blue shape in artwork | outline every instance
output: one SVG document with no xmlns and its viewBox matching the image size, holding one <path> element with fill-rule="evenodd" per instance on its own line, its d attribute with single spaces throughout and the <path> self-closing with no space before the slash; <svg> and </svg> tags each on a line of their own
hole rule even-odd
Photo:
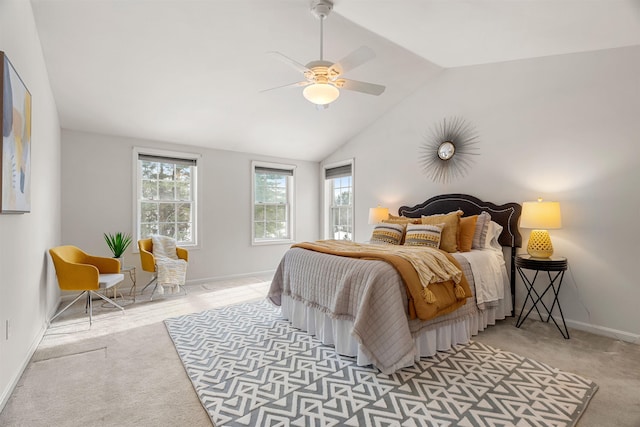
<svg viewBox="0 0 640 427">
<path fill-rule="evenodd" d="M 2 127 L 3 137 L 7 137 L 11 134 L 13 123 L 13 103 L 12 105 L 13 98 L 10 78 L 9 63 L 5 55 L 3 67 L 4 72 L 3 85 L 3 112 Z"/>
</svg>

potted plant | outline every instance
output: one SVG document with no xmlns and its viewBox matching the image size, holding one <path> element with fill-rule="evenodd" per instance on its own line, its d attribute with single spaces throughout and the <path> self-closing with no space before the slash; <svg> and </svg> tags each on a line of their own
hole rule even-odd
<svg viewBox="0 0 640 427">
<path fill-rule="evenodd" d="M 108 233 L 104 233 L 104 237 L 107 244 L 112 253 L 114 258 L 120 259 L 132 241 L 131 235 L 120 232 L 113 233 L 115 234 Z"/>
</svg>

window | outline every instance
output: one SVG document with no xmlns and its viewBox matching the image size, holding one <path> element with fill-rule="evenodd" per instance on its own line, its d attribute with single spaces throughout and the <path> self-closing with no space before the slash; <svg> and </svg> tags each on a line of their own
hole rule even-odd
<svg viewBox="0 0 640 427">
<path fill-rule="evenodd" d="M 136 196 L 136 234 L 138 239 L 146 238 L 153 234 L 158 234 L 175 238 L 178 244 L 185 245 L 197 245 L 196 223 L 197 185 L 197 155 L 176 153 L 160 151 L 143 151 L 143 149 L 134 149 L 137 175 Z"/>
<path fill-rule="evenodd" d="M 293 187 L 295 166 L 253 162 L 252 166 L 253 174 L 253 200 L 252 235 L 254 244 L 289 242 L 293 240 Z"/>
<path fill-rule="evenodd" d="M 353 232 L 353 177 L 352 170 L 353 162 L 349 161 L 348 163 L 325 167 L 325 185 L 324 189 L 325 193 L 325 238 L 329 239 L 348 240 L 353 240 L 354 236 Z"/>
</svg>

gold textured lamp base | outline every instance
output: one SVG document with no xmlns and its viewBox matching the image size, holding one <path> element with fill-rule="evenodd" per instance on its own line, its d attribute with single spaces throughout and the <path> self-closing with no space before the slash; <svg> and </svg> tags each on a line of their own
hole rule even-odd
<svg viewBox="0 0 640 427">
<path fill-rule="evenodd" d="M 532 257 L 537 258 L 549 258 L 553 253 L 553 247 L 551 241 L 550 236 L 547 230 L 532 230 L 529 239 L 527 249 L 528 254 Z"/>
</svg>

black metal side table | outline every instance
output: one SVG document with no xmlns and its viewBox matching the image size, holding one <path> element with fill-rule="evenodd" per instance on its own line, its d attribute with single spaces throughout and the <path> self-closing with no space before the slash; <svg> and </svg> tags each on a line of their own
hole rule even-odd
<svg viewBox="0 0 640 427">
<path fill-rule="evenodd" d="M 527 289 L 527 295 L 524 302 L 516 323 L 516 327 L 520 328 L 533 309 L 535 308 L 541 320 L 548 323 L 550 319 L 552 320 L 565 339 L 570 339 L 569 335 L 558 297 L 565 271 L 568 269 L 568 260 L 564 257 L 536 258 L 527 255 L 518 255 L 516 258 L 516 268 Z M 534 286 L 536 280 L 540 272 L 546 272 L 549 280 L 549 283 L 542 293 L 538 293 Z M 550 310 L 542 299 L 550 289 L 554 295 L 553 301 Z M 552 315 L 552 312 L 556 306 L 556 304 L 561 317 L 564 331 Z M 530 281 L 522 270 L 531 270 L 536 272 Z M 540 303 L 546 312 L 547 316 L 546 321 L 538 309 Z M 531 299 L 532 304 L 528 311 L 523 316 L 529 299 Z"/>
</svg>

